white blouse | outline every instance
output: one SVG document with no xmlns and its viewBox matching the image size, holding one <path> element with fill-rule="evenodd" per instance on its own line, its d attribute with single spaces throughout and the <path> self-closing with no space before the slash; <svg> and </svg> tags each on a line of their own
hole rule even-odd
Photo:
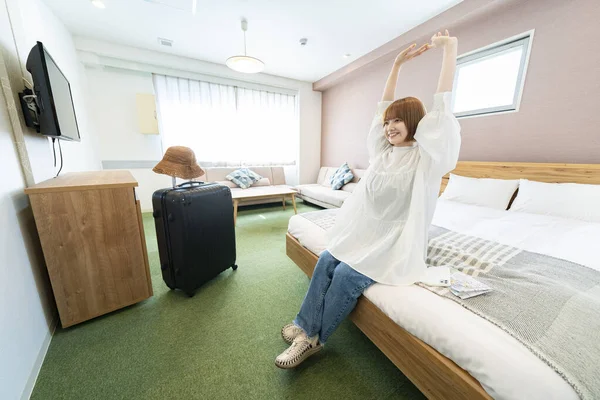
<svg viewBox="0 0 600 400">
<path fill-rule="evenodd" d="M 450 109 L 451 92 L 435 93 L 433 109 L 420 121 L 415 136 L 416 143 L 406 147 L 394 147 L 386 140 L 383 129 L 383 113 L 392 102 L 380 102 L 368 136 L 369 167 L 352 194 L 344 203 L 337 215 L 335 225 L 329 232 L 329 243 L 327 248 L 334 257 L 377 282 L 392 285 L 407 285 L 419 281 L 426 269 L 425 261 L 428 241 L 427 234 L 435 208 L 442 177 L 456 167 L 461 143 L 460 126 Z"/>
</svg>

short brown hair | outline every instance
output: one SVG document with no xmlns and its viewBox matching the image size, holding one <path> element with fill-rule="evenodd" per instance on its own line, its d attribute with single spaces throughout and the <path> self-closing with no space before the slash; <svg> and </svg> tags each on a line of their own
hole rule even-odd
<svg viewBox="0 0 600 400">
<path fill-rule="evenodd" d="M 425 115 L 426 114 L 426 110 L 422 102 L 418 99 L 414 97 L 407 97 L 395 101 L 384 111 L 383 122 L 394 119 L 399 119 L 404 122 L 408 132 L 408 134 L 405 140 L 413 140 L 417 129 L 418 124 Z"/>
</svg>

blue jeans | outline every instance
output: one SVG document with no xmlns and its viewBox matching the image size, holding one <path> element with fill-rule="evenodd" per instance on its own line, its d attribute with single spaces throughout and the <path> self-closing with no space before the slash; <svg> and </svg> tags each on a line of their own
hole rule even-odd
<svg viewBox="0 0 600 400">
<path fill-rule="evenodd" d="M 325 250 L 320 256 L 315 268 L 307 293 L 294 323 L 305 331 L 308 336 L 312 337 L 319 334 L 320 343 L 325 343 L 328 338 L 339 325 L 344 318 L 353 310 L 356 305 L 358 297 L 362 294 L 364 290 L 374 283 L 372 279 L 359 273 L 346 264 L 338 260 Z"/>
</svg>

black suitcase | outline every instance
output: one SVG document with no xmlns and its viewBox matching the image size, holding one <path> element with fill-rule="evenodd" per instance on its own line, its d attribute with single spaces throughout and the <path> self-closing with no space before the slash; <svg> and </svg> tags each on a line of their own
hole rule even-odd
<svg viewBox="0 0 600 400">
<path fill-rule="evenodd" d="M 182 290 L 191 297 L 197 288 L 230 267 L 237 270 L 236 257 L 235 232 L 231 191 L 227 186 L 211 183 L 187 182 L 174 188 L 156 190 L 153 195 L 153 212 L 163 279 L 169 288 Z"/>
</svg>

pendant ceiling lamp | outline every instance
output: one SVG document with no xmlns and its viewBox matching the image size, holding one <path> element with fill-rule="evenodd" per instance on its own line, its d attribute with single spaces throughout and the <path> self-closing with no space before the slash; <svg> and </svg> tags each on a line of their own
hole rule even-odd
<svg viewBox="0 0 600 400">
<path fill-rule="evenodd" d="M 230 68 L 236 71 L 244 73 L 256 73 L 261 72 L 264 68 L 264 63 L 260 60 L 251 56 L 247 56 L 246 49 L 246 42 L 247 20 L 242 18 L 241 24 L 242 30 L 244 34 L 244 55 L 239 55 L 230 57 L 226 61 L 226 65 Z"/>
</svg>

